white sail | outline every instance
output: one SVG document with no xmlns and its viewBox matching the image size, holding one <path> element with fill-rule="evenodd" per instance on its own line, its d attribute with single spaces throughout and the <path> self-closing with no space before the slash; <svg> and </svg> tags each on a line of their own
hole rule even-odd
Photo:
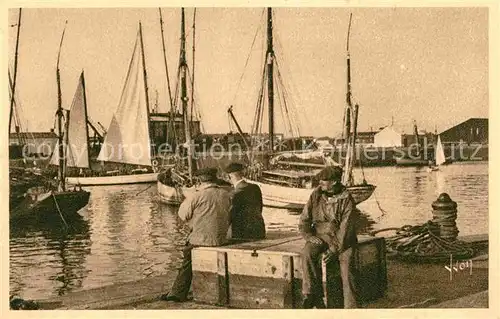
<svg viewBox="0 0 500 319">
<path fill-rule="evenodd" d="M 144 68 L 142 57 L 142 51 L 140 43 L 140 35 L 138 32 L 124 87 L 123 85 L 122 94 L 117 109 L 112 119 L 99 154 L 97 160 L 151 166 L 150 143 L 148 116 L 145 87 L 145 81 L 143 72 Z"/>
<path fill-rule="evenodd" d="M 442 144 L 440 138 L 439 134 L 438 136 L 435 154 L 436 165 L 442 165 L 446 160 Z"/>
<path fill-rule="evenodd" d="M 89 168 L 88 143 L 87 118 L 86 110 L 83 73 L 82 73 L 73 99 L 69 114 L 68 131 L 64 133 L 64 140 L 69 142 L 65 151 L 67 158 L 66 166 L 69 167 Z M 50 163 L 54 165 L 59 165 L 59 143 L 56 144 Z"/>
</svg>

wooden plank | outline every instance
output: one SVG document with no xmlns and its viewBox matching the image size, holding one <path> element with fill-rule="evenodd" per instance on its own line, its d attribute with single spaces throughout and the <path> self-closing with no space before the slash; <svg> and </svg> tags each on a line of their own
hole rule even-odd
<svg viewBox="0 0 500 319">
<path fill-rule="evenodd" d="M 274 279 L 282 278 L 283 274 L 283 265 L 282 263 L 283 253 L 278 253 L 271 254 L 267 253 L 257 252 L 256 255 L 252 252 L 248 251 L 228 251 L 228 270 L 230 275 L 237 275 L 258 276 L 264 278 L 276 278 Z"/>
<path fill-rule="evenodd" d="M 227 252 L 218 252 L 217 257 L 217 279 L 218 283 L 217 285 L 218 305 L 222 305 L 224 306 L 229 304 L 229 289 L 228 266 L 228 259 Z"/>
<path fill-rule="evenodd" d="M 217 247 L 200 247 L 192 249 L 192 267 L 193 271 L 199 271 L 217 273 Z"/>
<path fill-rule="evenodd" d="M 265 278 L 257 276 L 236 275 L 230 274 L 230 279 L 231 283 L 230 288 L 230 307 L 240 308 L 261 309 L 280 309 L 284 307 L 284 299 L 283 292 L 284 288 L 287 284 L 283 278 Z"/>
</svg>

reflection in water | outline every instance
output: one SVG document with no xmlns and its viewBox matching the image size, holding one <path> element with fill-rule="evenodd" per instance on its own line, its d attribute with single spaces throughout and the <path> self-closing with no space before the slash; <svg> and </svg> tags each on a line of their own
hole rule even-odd
<svg viewBox="0 0 500 319">
<path fill-rule="evenodd" d="M 69 228 L 61 221 L 53 221 L 49 224 L 47 223 L 36 225 L 26 225 L 22 229 L 17 226 L 11 226 L 10 234 L 11 295 L 24 295 L 23 290 L 30 291 L 29 297 L 33 298 L 37 297 L 42 298 L 48 295 L 62 295 L 69 291 L 81 288 L 83 280 L 89 272 L 84 266 L 86 256 L 90 254 L 89 245 L 90 247 L 89 222 L 80 217 L 67 220 Z M 34 287 L 37 289 L 29 289 Z"/>
<path fill-rule="evenodd" d="M 10 248 L 10 292 L 28 299 L 47 298 L 72 291 L 99 287 L 103 285 L 140 279 L 176 271 L 181 255 L 180 250 L 185 243 L 187 228 L 176 215 L 176 209 L 159 203 L 156 198 L 156 188 L 143 185 L 88 187 L 91 194 L 89 205 L 79 212 L 83 217 L 77 222 L 70 222 L 72 228 L 66 232 L 63 225 L 50 224 L 11 229 Z M 447 192 L 458 205 L 457 225 L 461 235 L 488 233 L 488 163 L 455 164 L 442 166 L 439 171 L 429 172 L 425 169 L 388 167 L 380 168 L 364 168 L 366 180 L 378 187 L 370 199 L 358 205 L 360 216 L 357 226 L 359 234 L 365 234 L 373 230 L 389 227 L 399 227 L 406 224 L 420 224 L 432 218 L 431 204 L 441 192 Z M 297 231 L 298 216 L 282 210 L 265 208 L 264 217 L 267 230 Z M 378 205 L 385 211 L 384 215 Z"/>
</svg>

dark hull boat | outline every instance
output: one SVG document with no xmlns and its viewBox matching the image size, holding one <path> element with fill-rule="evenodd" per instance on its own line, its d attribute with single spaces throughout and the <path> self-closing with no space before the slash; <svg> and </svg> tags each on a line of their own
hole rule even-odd
<svg viewBox="0 0 500 319">
<path fill-rule="evenodd" d="M 11 223 L 28 219 L 33 220 L 41 219 L 45 220 L 53 218 L 60 219 L 60 218 L 69 219 L 77 215 L 79 216 L 78 211 L 87 205 L 90 197 L 90 192 L 82 190 L 74 190 L 72 191 L 48 191 L 37 193 L 28 194 L 25 199 L 10 212 L 10 221 Z"/>
</svg>

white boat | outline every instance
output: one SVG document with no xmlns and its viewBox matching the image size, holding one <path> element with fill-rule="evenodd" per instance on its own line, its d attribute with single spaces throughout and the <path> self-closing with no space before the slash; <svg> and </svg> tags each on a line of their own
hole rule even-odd
<svg viewBox="0 0 500 319">
<path fill-rule="evenodd" d="M 84 177 L 70 177 L 66 178 L 67 184 L 72 185 L 85 185 L 89 186 L 108 185 L 133 184 L 148 183 L 152 183 L 156 182 L 158 177 L 158 173 L 144 173 L 142 174 L 114 175 L 108 176 Z"/>
<path fill-rule="evenodd" d="M 430 166 L 428 169 L 429 172 L 436 171 L 438 171 L 440 166 L 446 163 L 446 160 L 442 143 L 441 142 L 439 134 L 437 140 L 436 144 L 435 157 L 435 161 L 434 165 Z"/>
<path fill-rule="evenodd" d="M 142 29 L 140 23 L 131 59 L 119 103 L 110 123 L 101 148 L 97 161 L 115 163 L 132 166 L 125 175 L 119 171 L 92 173 L 86 175 L 82 174 L 76 174 L 67 178 L 68 184 L 83 185 L 105 185 L 151 183 L 156 182 L 158 174 L 152 164 L 149 121 L 149 110 L 147 90 L 147 76 L 145 70 L 145 61 L 142 37 Z M 81 145 L 86 145 L 84 140 Z"/>
</svg>

